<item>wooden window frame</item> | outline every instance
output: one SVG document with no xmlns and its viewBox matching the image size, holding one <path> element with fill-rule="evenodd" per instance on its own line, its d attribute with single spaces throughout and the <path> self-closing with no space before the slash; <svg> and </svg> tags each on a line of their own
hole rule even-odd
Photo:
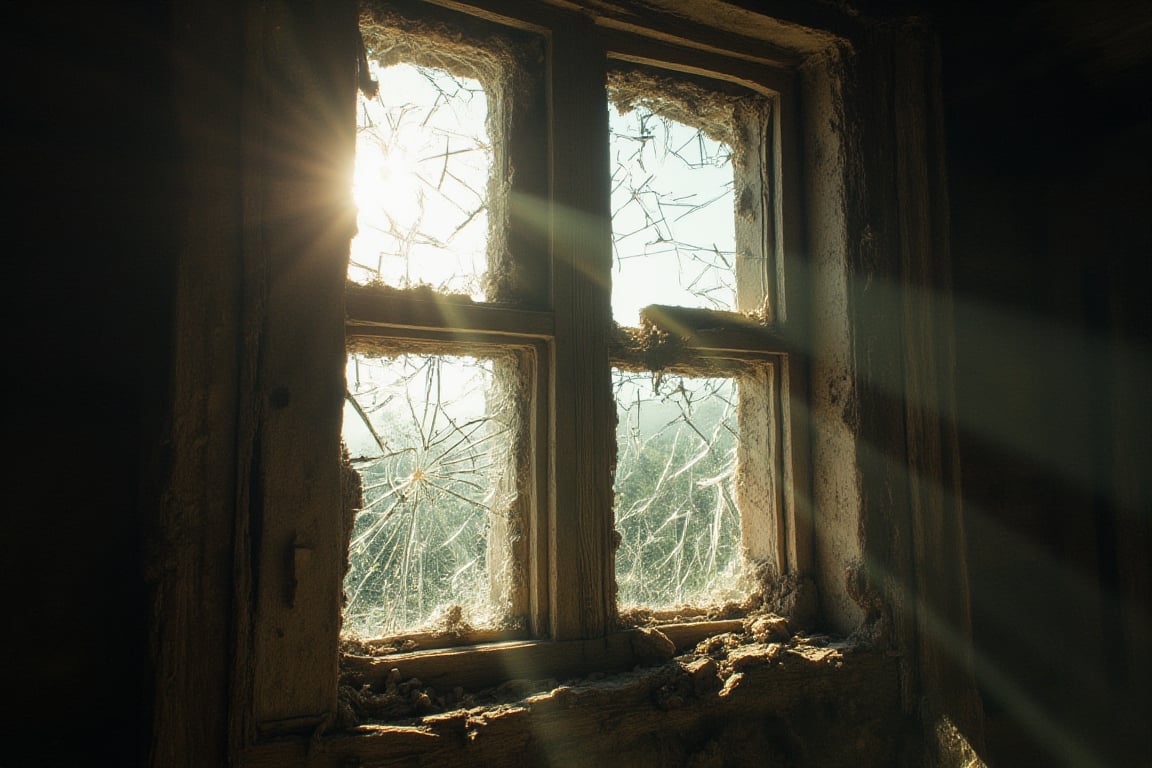
<svg viewBox="0 0 1152 768">
<path fill-rule="evenodd" d="M 538 255 L 507 301 L 483 303 L 424 294 L 336 284 L 332 258 L 338 245 L 329 208 L 307 208 L 310 218 L 295 228 L 247 230 L 252 284 L 267 294 L 250 332 L 266 327 L 246 375 L 260 398 L 238 429 L 251 440 L 251 456 L 240 458 L 237 530 L 237 610 L 234 732 L 242 748 L 330 727 L 335 712 L 340 671 L 360 671 L 365 682 L 380 682 L 395 668 L 425 680 L 443 675 L 478 686 L 516 677 L 560 679 L 585 673 L 621 671 L 692 646 L 703 637 L 739 627 L 738 619 L 663 623 L 655 646 L 647 629 L 620 627 L 615 596 L 612 456 L 616 439 L 610 361 L 626 357 L 611 319 L 609 285 L 611 244 L 607 69 L 615 62 L 734 83 L 771 99 L 770 216 L 775 247 L 771 323 L 741 315 L 666 308 L 651 319 L 674 333 L 689 355 L 771 360 L 778 374 L 780 511 L 761 541 L 782 587 L 814 582 L 807 387 L 805 267 L 800 206 L 802 196 L 799 99 L 801 55 L 703 25 L 685 37 L 681 24 L 656 14 L 642 27 L 617 14 L 589 16 L 562 1 L 524 4 L 515 0 L 393 0 L 387 6 L 440 19 L 456 14 L 543 40 L 543 114 L 513 125 L 547 155 L 512 158 L 521 186 L 509 209 L 509 252 Z M 536 478 L 537 516 L 531 534 L 529 567 L 534 577 L 527 633 L 507 642 L 356 658 L 339 654 L 340 598 L 350 521 L 337 461 L 347 339 L 358 336 L 413 342 L 501 345 L 527 350 L 536 362 Z M 257 216 L 297 215 L 296 168 L 285 183 L 262 166 L 263 124 L 254 118 L 246 138 L 253 146 L 249 182 L 268 208 Z M 328 99 L 349 125 L 327 120 L 303 123 L 313 134 L 347 142 L 329 155 L 350 170 L 354 131 L 352 92 Z M 276 23 L 285 6 L 273 3 L 266 23 L 286 50 L 262 53 L 269 61 L 291 62 L 290 26 Z M 331 171 L 309 179 L 315 194 L 339 198 Z M 261 98 L 299 120 L 308 115 L 282 103 L 274 90 Z M 325 232 L 324 248 L 307 247 L 299 233 Z M 311 95 L 309 76 L 288 70 L 300 92 Z M 314 463 L 330 453 L 333 465 L 318 469 Z M 253 82 L 266 82 L 254 63 Z M 343 319 L 330 313 L 343 301 Z"/>
<path fill-rule="evenodd" d="M 397 345 L 478 343 L 531 350 L 537 391 L 532 441 L 537 450 L 532 496 L 535 509 L 529 529 L 529 624 L 522 636 L 483 632 L 442 645 L 491 640 L 515 640 L 504 647 L 437 649 L 372 658 L 346 658 L 344 665 L 376 679 L 398 664 L 422 670 L 421 679 L 454 677 L 474 683 L 499 681 L 468 670 L 493 666 L 491 655 L 528 656 L 550 674 L 578 671 L 566 658 L 617 656 L 617 665 L 598 657 L 595 668 L 628 667 L 633 657 L 629 629 L 618 626 L 614 582 L 611 456 L 615 455 L 614 406 L 609 377 L 612 364 L 644 370 L 644 358 L 624 342 L 612 323 L 609 294 L 611 237 L 606 85 L 608 67 L 635 67 L 738 86 L 765 99 L 770 105 L 760 171 L 764 186 L 761 216 L 769 294 L 760 321 L 742 314 L 673 307 L 649 307 L 645 320 L 676 338 L 675 360 L 690 366 L 709 359 L 761 364 L 771 375 L 775 505 L 769 519 L 760 519 L 745 540 L 746 551 L 776 579 L 809 577 L 812 527 L 797 514 L 796 493 L 807 481 L 803 369 L 790 355 L 798 341 L 785 290 L 799 241 L 795 75 L 785 67 L 685 41 L 671 42 L 643 30 L 605 29 L 578 14 L 552 8 L 495 2 L 406 2 L 393 4 L 403 13 L 425 14 L 442 24 L 478 22 L 540 37 L 546 48 L 546 116 L 542 122 L 522 121 L 540 133 L 519 133 L 514 139 L 548 147 L 541 168 L 534 158 L 521 159 L 514 200 L 547 190 L 535 209 L 511 213 L 512 228 L 545 210 L 549 224 L 544 240 L 521 231 L 511 233 L 508 258 L 532 276 L 524 291 L 503 302 L 481 303 L 350 284 L 346 295 L 347 335 L 351 345 L 382 337 Z M 732 624 L 707 620 L 662 627 L 682 646 Z"/>
</svg>

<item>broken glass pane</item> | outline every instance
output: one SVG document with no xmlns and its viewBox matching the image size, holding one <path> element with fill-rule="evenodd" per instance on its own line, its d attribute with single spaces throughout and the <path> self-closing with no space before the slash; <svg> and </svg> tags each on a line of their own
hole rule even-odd
<svg viewBox="0 0 1152 768">
<path fill-rule="evenodd" d="M 613 103 L 610 107 L 612 178 L 613 281 L 612 304 L 614 318 L 622 325 L 637 325 L 640 308 L 652 303 L 726 310 L 736 310 L 734 183 L 731 147 L 706 136 L 703 131 L 660 115 L 638 104 L 623 112 Z"/>
<path fill-rule="evenodd" d="M 506 514 L 515 492 L 501 479 L 509 472 L 514 416 L 496 376 L 496 361 L 487 358 L 405 354 L 385 359 L 351 354 L 347 368 L 348 396 L 345 407 L 343 437 L 362 482 L 364 504 L 357 515 L 349 549 L 349 569 L 345 579 L 344 634 L 363 637 L 377 637 L 423 626 L 459 604 L 466 622 L 476 626 L 493 623 L 497 611 L 490 583 L 488 537 L 493 515 Z"/>
<path fill-rule="evenodd" d="M 477 300 L 484 299 L 483 278 L 487 269 L 489 184 L 494 158 L 486 124 L 488 107 L 486 94 L 477 80 L 458 76 L 441 69 L 405 64 L 383 67 L 373 60 L 369 65 L 372 76 L 380 85 L 376 98 L 360 97 L 353 194 L 358 208 L 358 234 L 352 241 L 348 278 L 361 284 L 377 282 L 403 289 L 427 284 L 439 292 L 465 294 Z"/>
<path fill-rule="evenodd" d="M 671 374 L 635 373 L 613 369 L 613 381 L 618 413 L 617 441 L 618 451 L 615 484 L 615 526 L 621 538 L 615 561 L 619 603 L 623 607 L 671 608 L 681 605 L 702 606 L 738 598 L 742 571 L 740 516 L 736 506 L 737 401 L 736 382 L 730 378 L 693 378 Z"/>
</svg>

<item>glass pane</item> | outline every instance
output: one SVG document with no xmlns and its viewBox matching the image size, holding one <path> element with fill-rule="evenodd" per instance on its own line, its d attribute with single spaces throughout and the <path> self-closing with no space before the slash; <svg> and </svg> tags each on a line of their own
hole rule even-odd
<svg viewBox="0 0 1152 768">
<path fill-rule="evenodd" d="M 352 241 L 348 278 L 359 283 L 378 282 L 403 289 L 425 284 L 440 292 L 466 294 L 477 300 L 484 299 L 483 279 L 487 266 L 489 181 L 492 175 L 493 153 L 486 125 L 488 107 L 486 94 L 478 81 L 454 75 L 440 69 L 404 64 L 385 67 L 370 61 L 371 74 L 379 83 L 379 95 L 373 99 L 360 98 L 353 194 L 359 209 L 358 234 Z"/>
<path fill-rule="evenodd" d="M 617 440 L 618 450 L 615 484 L 615 526 L 622 539 L 615 558 L 619 602 L 622 607 L 672 608 L 681 605 L 703 606 L 743 597 L 739 592 L 742 570 L 740 515 L 736 506 L 737 401 L 736 382 L 730 378 L 692 378 L 669 374 L 633 373 L 614 369 L 613 378 L 618 414 Z"/>
<path fill-rule="evenodd" d="M 652 303 L 729 310 L 736 309 L 734 187 L 731 147 L 706 136 L 701 130 L 662 116 L 639 104 L 622 113 L 614 103 L 610 107 L 612 174 L 611 198 L 614 259 L 612 298 L 613 317 L 622 325 L 638 325 L 639 309 Z"/>
<path fill-rule="evenodd" d="M 346 598 L 344 634 L 375 637 L 422 627 L 453 606 L 462 606 L 464 620 L 477 627 L 496 620 L 488 567 L 488 537 L 493 515 L 509 508 L 507 484 L 500 481 L 508 470 L 514 431 L 511 412 L 496 380 L 493 359 L 407 354 L 391 358 L 348 357 L 347 378 L 350 397 L 345 406 L 343 436 L 363 486 L 363 506 L 356 518 L 349 553 L 349 568 L 344 585 Z"/>
</svg>

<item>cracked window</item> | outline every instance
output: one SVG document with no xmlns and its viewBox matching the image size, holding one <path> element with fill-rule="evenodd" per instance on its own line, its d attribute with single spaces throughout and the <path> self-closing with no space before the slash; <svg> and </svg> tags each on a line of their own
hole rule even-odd
<svg viewBox="0 0 1152 768">
<path fill-rule="evenodd" d="M 612 248 L 612 312 L 620 338 L 613 354 L 613 386 L 618 419 L 614 512 L 618 545 L 615 562 L 618 607 L 663 612 L 745 602 L 757 592 L 749 574 L 764 574 L 773 568 L 764 533 L 778 509 L 772 463 L 776 403 L 769 394 L 770 366 L 754 331 L 744 347 L 727 330 L 763 328 L 772 321 L 768 198 L 769 102 L 734 85 L 640 67 L 611 69 L 608 77 Z"/>
<path fill-rule="evenodd" d="M 500 361 L 484 357 L 408 354 L 380 358 L 356 354 L 349 356 L 343 436 L 354 467 L 361 476 L 363 502 L 356 516 L 349 549 L 349 567 L 345 579 L 344 634 L 369 638 L 422 628 L 453 611 L 472 626 L 490 626 L 500 621 L 503 607 L 498 583 L 502 564 L 490 537 L 494 518 L 508 519 L 515 499 L 512 454 L 518 428 L 516 414 L 500 377 Z"/>
<path fill-rule="evenodd" d="M 735 600 L 745 596 L 741 591 L 742 564 L 740 519 L 736 496 L 737 454 L 737 383 L 733 378 L 695 377 L 672 374 L 636 373 L 613 369 L 613 382 L 617 406 L 616 528 L 621 537 L 616 557 L 618 599 L 622 608 L 641 607 L 661 609 Z"/>
<path fill-rule="evenodd" d="M 538 396 L 530 386 L 538 371 L 534 338 L 518 334 L 518 319 L 506 309 L 495 322 L 488 302 L 515 300 L 535 287 L 531 280 L 511 284 L 524 269 L 525 236 L 509 223 L 507 197 L 539 176 L 538 150 L 524 149 L 513 138 L 542 91 L 525 64 L 541 54 L 532 35 L 489 35 L 483 23 L 441 24 L 381 6 L 361 17 L 366 65 L 358 98 L 353 193 L 358 211 L 358 233 L 351 242 L 345 298 L 347 352 L 342 440 L 359 479 L 360 497 L 345 500 L 355 511 L 347 541 L 342 636 L 349 641 L 450 634 L 454 637 L 520 632 L 528 623 L 528 534 L 536 483 L 531 442 Z M 448 11 L 444 19 L 465 20 Z"/>
<path fill-rule="evenodd" d="M 731 80 L 615 60 L 584 83 L 579 60 L 570 50 L 552 48 L 547 35 L 437 4 L 402 7 L 388 4 L 361 16 L 367 66 L 358 108 L 354 186 L 359 232 L 351 244 L 345 298 L 347 358 L 343 440 L 361 487 L 358 500 L 350 489 L 342 635 L 353 648 L 433 649 L 505 639 L 579 639 L 640 617 L 704 616 L 717 604 L 745 611 L 763 591 L 762 579 L 785 568 L 773 519 L 780 509 L 781 351 L 770 299 L 780 293 L 769 267 L 776 252 L 773 96 Z M 558 70 L 549 66 L 556 55 L 574 57 Z M 585 86 L 568 89 L 570 75 Z"/>
<path fill-rule="evenodd" d="M 624 106 L 610 104 L 610 138 L 612 169 L 613 316 L 623 324 L 635 324 L 641 308 L 648 304 L 680 305 L 725 310 L 736 310 L 735 243 L 732 150 L 728 144 L 711 138 L 703 130 L 658 114 L 642 103 Z"/>
<path fill-rule="evenodd" d="M 493 146 L 487 130 L 488 98 L 479 81 L 438 68 L 400 62 L 385 67 L 375 60 L 369 62 L 369 73 L 379 84 L 378 93 L 371 98 L 360 95 L 353 193 L 358 209 L 358 234 L 352 241 L 348 278 L 361 284 L 378 283 L 404 289 L 427 285 L 441 293 L 466 295 L 477 300 L 485 299 L 484 282 L 488 267 L 489 191 L 493 165 Z"/>
</svg>

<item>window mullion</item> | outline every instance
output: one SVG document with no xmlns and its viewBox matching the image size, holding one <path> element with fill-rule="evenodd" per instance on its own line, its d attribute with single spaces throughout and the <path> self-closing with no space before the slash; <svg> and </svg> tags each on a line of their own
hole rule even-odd
<svg viewBox="0 0 1152 768">
<path fill-rule="evenodd" d="M 614 415 L 608 359 L 608 329 L 610 325 L 610 246 L 609 173 L 604 54 L 594 44 L 592 23 L 575 17 L 570 25 L 556 32 L 552 40 L 549 103 L 551 128 L 552 228 L 555 327 L 553 397 L 555 413 L 552 433 L 554 494 L 550 520 L 552 636 L 557 640 L 603 635 L 615 609 L 612 550 L 612 479 L 609 462 L 615 448 Z"/>
</svg>

